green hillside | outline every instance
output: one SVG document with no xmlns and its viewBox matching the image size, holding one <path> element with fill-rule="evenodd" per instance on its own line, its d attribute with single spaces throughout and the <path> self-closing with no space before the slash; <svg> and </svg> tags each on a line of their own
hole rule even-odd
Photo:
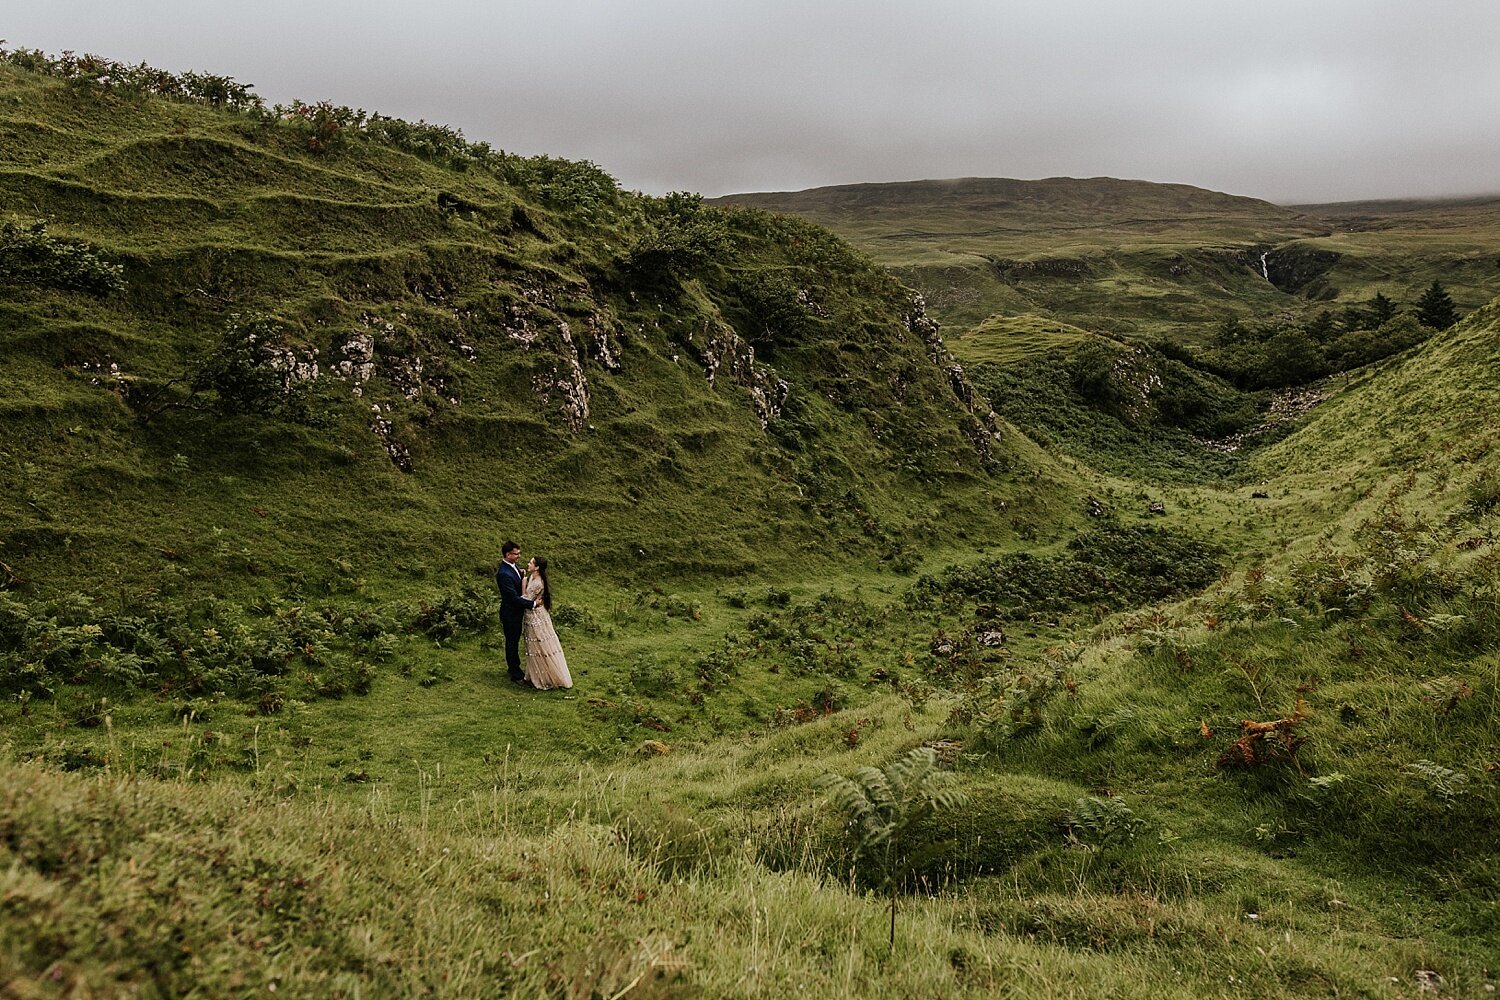
<svg viewBox="0 0 1500 1000">
<path fill-rule="evenodd" d="M 1440 278 L 1464 309 L 1479 307 L 1493 295 L 1500 261 L 1500 233 L 1494 199 L 1360 203 L 1287 207 L 1187 186 L 1103 178 L 1030 180 L 973 179 L 837 186 L 797 192 L 732 195 L 718 201 L 795 213 L 833 228 L 924 292 L 936 318 L 951 326 L 969 328 L 991 317 L 1034 315 L 1104 333 L 1205 345 L 1213 327 L 1229 316 L 1265 319 L 1285 314 L 1301 320 L 1323 309 L 1363 303 L 1377 292 L 1408 304 L 1435 278 Z"/>
<path fill-rule="evenodd" d="M 99 295 L 67 288 L 57 275 L 14 276 L 2 305 L 5 421 L 11 430 L 2 558 L 44 592 L 60 592 L 119 567 L 136 589 L 163 575 L 213 578 L 215 590 L 262 589 L 262 581 L 350 562 L 358 576 L 397 582 L 492 564 L 502 537 L 521 534 L 589 572 L 735 575 L 755 567 L 766 544 L 812 560 L 861 552 L 871 564 L 909 543 L 931 544 L 934 504 L 951 526 L 1006 530 L 983 495 L 1041 460 L 954 393 L 967 392 L 908 292 L 830 235 L 788 219 L 627 194 L 594 166 L 477 151 L 436 131 L 344 127 L 325 151 L 312 150 L 317 127 L 74 84 L 6 68 L 0 116 L 8 139 L 0 192 L 10 254 L 78 244 L 123 268 L 121 291 Z M 236 361 L 286 365 L 284 386 L 231 386 Z M 211 550 L 229 547 L 243 565 L 227 574 Z"/>
<path fill-rule="evenodd" d="M 1259 321 L 1290 294 L 1245 271 L 1245 248 L 1346 237 L 1305 214 L 1189 188 L 1125 182 L 962 182 L 840 189 L 838 211 L 927 226 L 909 193 L 961 189 L 968 208 L 931 221 L 933 270 L 763 208 L 629 194 L 593 164 L 504 154 L 453 132 L 318 104 L 269 109 L 232 80 L 19 50 L 0 63 L 0 970 L 0 996 L 990 997 L 1485 996 L 1500 965 L 1500 670 L 1500 456 L 1492 423 L 1500 377 L 1500 303 L 1473 310 L 1476 285 L 1453 279 L 1465 320 L 1440 332 L 1404 317 L 1323 330 L 1316 350 L 1339 374 L 1274 381 L 1295 332 Z M 549 557 L 574 689 L 525 693 L 504 680 L 492 574 L 502 539 Z M 948 244 L 982 206 L 1009 243 L 972 269 L 976 323 L 944 334 L 905 278 L 936 299 Z M 1229 307 L 1247 328 L 1187 339 Z"/>
<path fill-rule="evenodd" d="M 1157 334 L 1189 339 L 1196 325 L 1216 322 L 1222 313 L 1274 308 L 1279 293 L 1258 273 L 1259 253 L 1292 239 L 1327 234 L 1330 227 L 1316 219 L 1265 202 L 1192 187 L 1108 178 L 1028 180 L 972 179 L 840 186 L 783 194 L 732 195 L 719 201 L 796 213 L 838 231 L 924 292 L 936 316 L 946 324 L 965 328 L 995 314 L 1034 314 L 1102 332 Z"/>
</svg>

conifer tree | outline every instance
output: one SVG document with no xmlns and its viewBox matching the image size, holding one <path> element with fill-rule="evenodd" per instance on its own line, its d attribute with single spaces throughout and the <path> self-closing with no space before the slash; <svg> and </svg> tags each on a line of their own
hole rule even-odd
<svg viewBox="0 0 1500 1000">
<path fill-rule="evenodd" d="M 1417 318 L 1423 325 L 1438 330 L 1444 330 L 1455 324 L 1460 317 L 1450 297 L 1439 281 L 1435 279 L 1432 284 L 1417 302 L 1416 311 Z"/>
<path fill-rule="evenodd" d="M 1332 340 L 1337 332 L 1336 321 L 1331 311 L 1324 309 L 1303 327 L 1307 334 L 1315 341 L 1321 344 Z"/>
<path fill-rule="evenodd" d="M 1396 303 L 1382 293 L 1377 293 L 1368 304 L 1368 310 L 1373 327 L 1377 329 L 1396 316 L 1399 310 Z"/>
</svg>

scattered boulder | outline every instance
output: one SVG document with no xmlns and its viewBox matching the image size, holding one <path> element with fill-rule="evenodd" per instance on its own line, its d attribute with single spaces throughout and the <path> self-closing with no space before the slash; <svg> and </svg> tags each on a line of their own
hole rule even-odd
<svg viewBox="0 0 1500 1000">
<path fill-rule="evenodd" d="M 1007 638 L 1002 629 L 992 628 L 982 628 L 976 631 L 976 641 L 980 646 L 994 648 L 1006 644 Z"/>
</svg>

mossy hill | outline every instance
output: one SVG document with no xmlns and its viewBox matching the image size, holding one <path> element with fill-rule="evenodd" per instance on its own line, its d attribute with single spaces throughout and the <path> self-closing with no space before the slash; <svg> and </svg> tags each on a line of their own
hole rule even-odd
<svg viewBox="0 0 1500 1000">
<path fill-rule="evenodd" d="M 158 585 L 164 575 L 219 592 L 263 590 L 288 574 L 318 579 L 349 563 L 355 575 L 395 581 L 476 573 L 512 534 L 591 573 L 732 576 L 755 568 L 773 545 L 781 558 L 885 560 L 968 527 L 1005 532 L 995 500 L 1024 501 L 1042 456 L 995 422 L 972 393 L 912 294 L 833 235 L 790 218 L 629 194 L 593 165 L 443 147 L 418 130 L 331 129 L 326 143 L 304 118 L 285 122 L 37 75 L 11 66 L 0 70 L 0 204 L 12 256 L 83 247 L 123 269 L 119 292 L 81 291 L 45 269 L 11 275 L 0 310 L 6 465 L 0 559 L 41 593 L 83 587 L 115 596 Z M 282 372 L 275 385 L 248 385 L 235 360 Z M 228 548 L 241 560 L 228 574 L 213 553 Z"/>
<path fill-rule="evenodd" d="M 972 178 L 958 180 L 834 186 L 798 192 L 731 195 L 718 201 L 796 213 L 841 233 L 925 293 L 936 318 L 957 328 L 1031 315 L 1111 334 L 1203 345 L 1212 326 L 1233 315 L 1247 320 L 1287 313 L 1301 319 L 1322 309 L 1362 303 L 1378 292 L 1409 303 L 1438 277 L 1466 310 L 1489 300 L 1500 265 L 1500 232 L 1493 199 L 1377 202 L 1286 207 L 1189 186 L 1107 178 L 1024 180 Z"/>
<path fill-rule="evenodd" d="M 1120 281 L 1061 273 L 983 286 L 1078 305 L 992 315 L 948 338 L 974 365 L 958 368 L 917 296 L 849 243 L 802 219 L 624 192 L 597 166 L 505 154 L 444 129 L 314 104 L 270 109 L 228 79 L 19 51 L 0 72 L 0 995 L 746 997 L 1485 996 L 1500 965 L 1500 667 L 1499 303 L 1479 307 L 1477 271 L 1451 269 L 1464 320 L 1442 331 L 1374 310 L 1308 333 L 1266 324 L 1267 302 L 1312 301 L 1242 275 L 1244 249 L 1342 236 L 1305 214 L 1170 186 L 1057 182 L 1058 229 L 1110 212 L 1120 232 L 1066 250 L 1036 203 L 1002 255 L 1012 261 L 1088 258 Z M 574 690 L 524 693 L 503 679 L 491 575 L 504 536 L 550 558 Z M 1193 351 L 1173 335 L 1228 307 L 1244 319 Z M 1414 261 L 1423 242 L 1392 226 L 1382 253 Z M 1129 231 L 1147 203 L 1176 250 Z M 1330 378 L 1277 362 L 1315 355 Z M 1422 266 L 1450 283 L 1444 250 Z"/>
</svg>

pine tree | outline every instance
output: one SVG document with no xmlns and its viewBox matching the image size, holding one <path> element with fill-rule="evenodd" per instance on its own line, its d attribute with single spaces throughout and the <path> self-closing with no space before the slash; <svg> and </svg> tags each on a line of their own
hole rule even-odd
<svg viewBox="0 0 1500 1000">
<path fill-rule="evenodd" d="M 1326 343 L 1334 338 L 1337 332 L 1336 321 L 1331 311 L 1324 309 L 1303 327 L 1307 334 L 1315 341 L 1321 344 Z"/>
<path fill-rule="evenodd" d="M 1460 317 L 1450 297 L 1439 281 L 1435 279 L 1432 284 L 1417 302 L 1416 311 L 1417 318 L 1423 325 L 1438 330 L 1444 330 L 1455 324 Z"/>
<path fill-rule="evenodd" d="M 1396 316 L 1399 310 L 1396 303 L 1382 293 L 1378 293 L 1368 302 L 1368 309 L 1373 326 L 1377 329 Z"/>
</svg>

